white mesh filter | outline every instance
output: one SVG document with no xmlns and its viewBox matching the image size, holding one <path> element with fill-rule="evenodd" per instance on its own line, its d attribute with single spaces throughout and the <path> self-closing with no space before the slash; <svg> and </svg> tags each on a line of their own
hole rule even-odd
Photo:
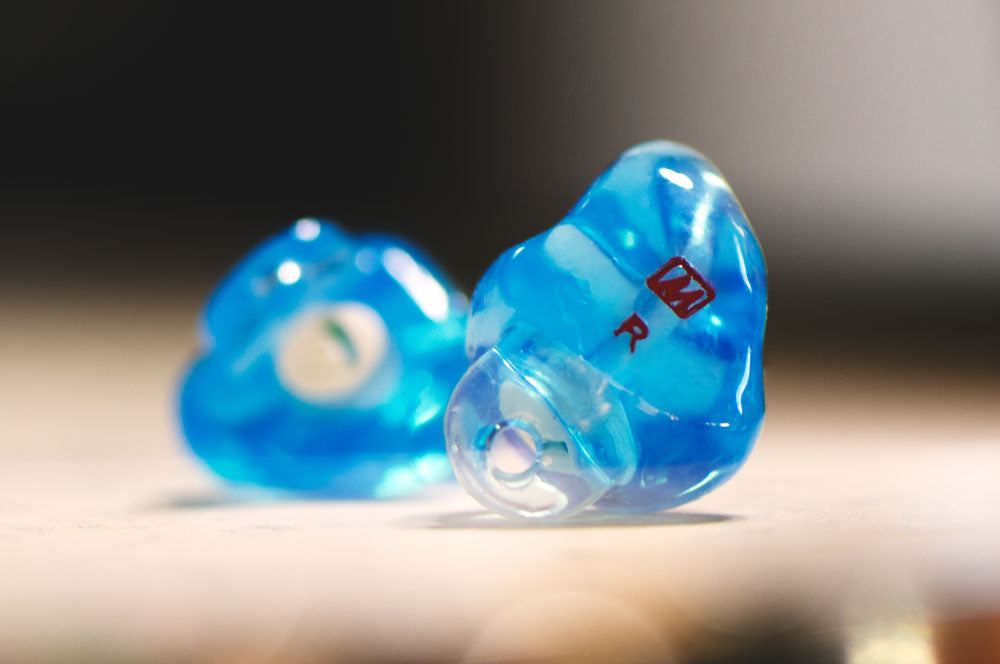
<svg viewBox="0 0 1000 664">
<path fill-rule="evenodd" d="M 303 312 L 288 324 L 280 340 L 275 359 L 278 378 L 284 387 L 303 400 L 318 403 L 329 403 L 350 399 L 371 379 L 382 363 L 388 351 L 388 329 L 379 314 L 368 306 L 355 301 L 311 308 Z"/>
</svg>

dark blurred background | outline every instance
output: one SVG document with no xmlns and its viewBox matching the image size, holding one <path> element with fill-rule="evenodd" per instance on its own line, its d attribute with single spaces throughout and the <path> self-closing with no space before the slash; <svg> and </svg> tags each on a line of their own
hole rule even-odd
<svg viewBox="0 0 1000 664">
<path fill-rule="evenodd" d="M 657 136 L 689 143 L 711 157 L 734 185 L 765 248 L 771 282 L 769 353 L 787 347 L 845 348 L 934 362 L 994 357 L 1000 298 L 1000 7 L 989 2 L 800 3 L 796 2 L 213 3 L 41 0 L 0 5 L 0 221 L 3 231 L 0 289 L 7 295 L 89 293 L 92 298 L 114 289 L 177 294 L 195 301 L 254 243 L 303 215 L 331 217 L 354 229 L 379 228 L 406 234 L 430 250 L 468 290 L 501 250 L 554 224 L 618 152 Z"/>
</svg>

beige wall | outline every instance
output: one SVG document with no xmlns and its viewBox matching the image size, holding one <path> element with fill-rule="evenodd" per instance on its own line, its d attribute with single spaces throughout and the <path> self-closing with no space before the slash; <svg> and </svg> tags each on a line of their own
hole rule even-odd
<svg viewBox="0 0 1000 664">
<path fill-rule="evenodd" d="M 555 189 L 572 198 L 621 148 L 646 137 L 667 137 L 690 143 L 715 159 L 736 187 L 771 256 L 788 266 L 815 269 L 816 265 L 888 272 L 902 278 L 955 268 L 1000 274 L 1000 141 L 1000 5 L 986 1 L 892 2 L 660 2 L 592 3 L 577 12 L 529 9 L 512 30 L 524 43 L 518 61 L 498 62 L 493 75 L 517 77 L 503 84 L 525 88 L 524 101 L 512 101 L 536 138 L 526 149 L 525 189 Z"/>
</svg>

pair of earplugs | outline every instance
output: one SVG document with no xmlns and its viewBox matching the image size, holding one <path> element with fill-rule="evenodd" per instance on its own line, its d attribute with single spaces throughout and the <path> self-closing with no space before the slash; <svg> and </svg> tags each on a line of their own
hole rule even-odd
<svg viewBox="0 0 1000 664">
<path fill-rule="evenodd" d="M 604 510 L 634 513 L 664 510 L 700 497 L 732 476 L 747 458 L 763 420 L 762 346 L 766 316 L 765 264 L 758 242 L 729 185 L 706 158 L 688 147 L 658 140 L 628 149 L 590 188 L 570 213 L 551 229 L 506 251 L 485 273 L 468 303 L 431 260 L 404 242 L 380 235 L 349 236 L 331 224 L 306 218 L 258 247 L 227 276 L 206 304 L 201 350 L 184 383 L 180 400 L 181 425 L 192 448 L 217 474 L 234 482 L 343 497 L 397 497 L 455 475 L 470 494 L 491 510 L 511 517 L 562 519 L 592 505 Z"/>
</svg>

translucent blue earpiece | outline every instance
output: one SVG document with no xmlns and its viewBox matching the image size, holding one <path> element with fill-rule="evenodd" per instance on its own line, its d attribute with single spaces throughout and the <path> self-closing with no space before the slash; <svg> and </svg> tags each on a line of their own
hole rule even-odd
<svg viewBox="0 0 1000 664">
<path fill-rule="evenodd" d="M 403 495 L 426 483 L 451 476 L 441 440 L 441 421 L 452 387 L 467 366 L 462 350 L 467 301 L 422 253 L 396 239 L 375 235 L 352 237 L 330 223 L 304 219 L 258 246 L 224 279 L 205 306 L 201 355 L 191 368 L 181 391 L 179 416 L 191 449 L 219 475 L 234 482 L 341 496 L 387 497 Z"/>
<path fill-rule="evenodd" d="M 466 351 L 472 364 L 454 391 L 444 425 L 450 461 L 464 487 L 488 508 L 512 516 L 556 519 L 595 504 L 603 509 L 642 512 L 661 510 L 692 500 L 723 483 L 741 466 L 759 433 L 764 411 L 761 355 L 766 315 L 765 265 L 759 244 L 730 187 L 711 163 L 689 147 L 661 141 L 642 144 L 628 151 L 596 181 L 566 218 L 548 231 L 508 250 L 491 266 L 474 291 L 467 330 Z"/>
</svg>

